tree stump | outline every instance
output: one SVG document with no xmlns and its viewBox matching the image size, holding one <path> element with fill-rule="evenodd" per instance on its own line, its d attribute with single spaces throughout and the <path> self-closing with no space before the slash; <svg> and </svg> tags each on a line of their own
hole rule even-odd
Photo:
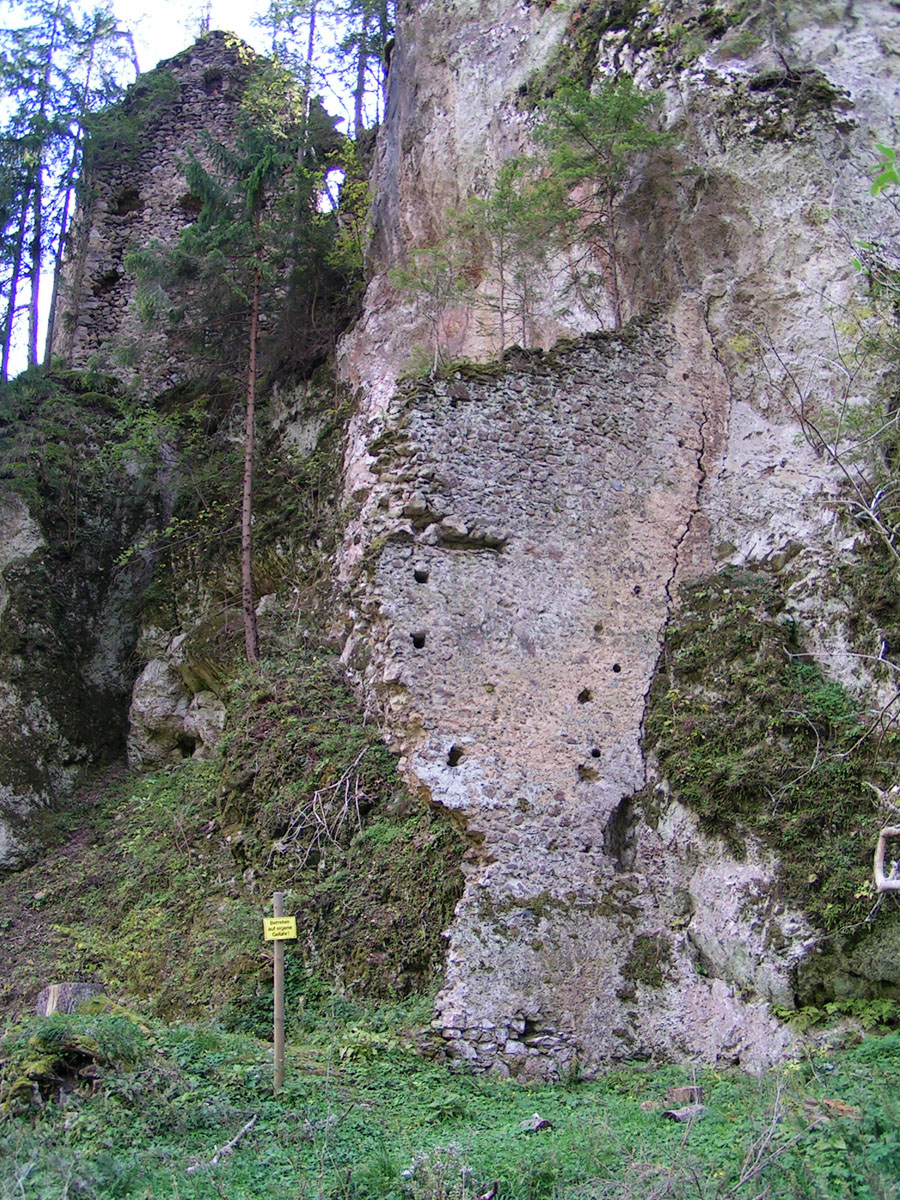
<svg viewBox="0 0 900 1200">
<path fill-rule="evenodd" d="M 69 1014 L 74 1013 L 82 1003 L 103 992 L 103 988 L 100 984 L 79 982 L 66 982 L 50 985 L 41 990 L 36 1000 L 36 1011 L 38 1016 L 47 1016 L 57 1012 Z"/>
</svg>

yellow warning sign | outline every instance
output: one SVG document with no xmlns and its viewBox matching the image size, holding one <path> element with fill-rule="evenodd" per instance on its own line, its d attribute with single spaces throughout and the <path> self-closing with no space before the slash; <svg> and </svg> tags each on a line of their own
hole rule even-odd
<svg viewBox="0 0 900 1200">
<path fill-rule="evenodd" d="M 265 940 L 284 940 L 297 938 L 297 921 L 295 916 L 289 917 L 275 917 L 263 919 Z"/>
</svg>

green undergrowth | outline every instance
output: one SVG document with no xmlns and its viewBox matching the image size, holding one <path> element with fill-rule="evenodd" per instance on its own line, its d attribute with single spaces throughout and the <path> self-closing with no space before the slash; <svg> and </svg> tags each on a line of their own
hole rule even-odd
<svg viewBox="0 0 900 1200">
<path fill-rule="evenodd" d="M 314 948 L 307 957 L 318 975 L 350 983 L 369 996 L 401 995 L 428 987 L 439 974 L 445 949 L 440 933 L 449 924 L 462 888 L 462 841 L 445 817 L 410 796 L 396 774 L 396 756 L 382 743 L 377 727 L 365 722 L 334 658 L 316 655 L 300 661 L 294 652 L 238 679 L 231 694 L 229 727 L 220 749 L 223 768 L 219 819 L 241 861 L 279 883 L 297 910 L 301 942 Z"/>
<path fill-rule="evenodd" d="M 779 879 L 785 898 L 803 907 L 819 926 L 832 931 L 864 921 L 874 905 L 870 865 L 882 820 L 866 781 L 888 787 L 895 779 L 899 745 L 897 732 L 874 725 L 839 684 L 827 678 L 803 646 L 776 581 L 765 573 L 727 571 L 682 588 L 680 608 L 669 625 L 645 723 L 645 745 L 658 758 L 660 774 L 669 782 L 673 796 L 696 812 L 704 829 L 723 837 L 739 852 L 751 836 L 773 849 L 779 861 Z"/>
<path fill-rule="evenodd" d="M 286 892 L 289 913 L 297 913 L 300 937 L 287 951 L 289 985 L 300 1004 L 338 987 L 353 995 L 398 997 L 432 987 L 443 967 L 442 935 L 461 890 L 461 841 L 447 822 L 407 795 L 396 775 L 396 761 L 372 725 L 366 724 L 333 659 L 294 654 L 246 672 L 234 687 L 230 732 L 218 755 L 207 761 L 190 759 L 141 777 L 130 776 L 102 790 L 69 843 L 0 885 L 0 1005 L 8 1012 L 22 1011 L 48 980 L 80 979 L 100 982 L 112 995 L 155 1015 L 193 1017 L 223 1010 L 231 1027 L 265 1031 L 271 993 L 270 950 L 261 938 L 261 919 L 276 888 Z"/>
<path fill-rule="evenodd" d="M 37 1019 L 8 1028 L 0 1046 L 0 1198 L 133 1197 L 246 1200 L 271 1196 L 343 1200 L 473 1200 L 496 1183 L 498 1200 L 665 1200 L 718 1200 L 766 1196 L 772 1200 L 887 1200 L 900 1172 L 900 1034 L 871 1038 L 850 1046 L 825 1047 L 760 1079 L 711 1069 L 620 1067 L 591 1082 L 525 1087 L 423 1057 L 418 1049 L 423 1007 L 357 1005 L 335 998 L 300 1035 L 288 1039 L 285 1086 L 278 1100 L 272 1096 L 271 1046 L 208 1024 L 136 1025 L 125 1017 L 80 1016 Z M 706 1115 L 688 1126 L 665 1119 L 668 1087 L 700 1084 Z M 525 1128 L 535 1112 L 551 1124 L 537 1133 Z"/>
<path fill-rule="evenodd" d="M 197 379 L 159 399 L 159 420 L 170 426 L 177 455 L 174 504 L 170 520 L 146 548 L 154 554 L 159 564 L 146 601 L 147 618 L 165 626 L 192 626 L 200 612 L 212 611 L 240 633 L 240 518 L 243 464 L 242 405 L 232 383 L 212 377 Z M 310 451 L 300 451 L 272 425 L 272 396 L 261 400 L 257 421 L 259 446 L 254 474 L 254 581 L 257 596 L 278 592 L 290 595 L 292 605 L 310 626 L 323 624 L 322 610 L 330 594 L 329 573 L 332 553 L 344 527 L 339 498 L 344 439 L 352 405 L 325 367 L 307 384 L 300 387 L 299 416 L 316 422 L 316 443 Z"/>
</svg>

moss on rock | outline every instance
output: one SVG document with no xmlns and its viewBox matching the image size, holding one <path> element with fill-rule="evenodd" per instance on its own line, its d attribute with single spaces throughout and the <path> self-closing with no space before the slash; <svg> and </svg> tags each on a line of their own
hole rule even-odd
<svg viewBox="0 0 900 1200">
<path fill-rule="evenodd" d="M 661 988 L 666 980 L 666 971 L 672 961 L 672 948 L 667 938 L 663 933 L 651 935 L 639 935 L 634 939 L 622 969 L 624 978 L 635 983 L 641 983 L 653 988 Z"/>
<path fill-rule="evenodd" d="M 660 774 L 669 782 L 673 796 L 697 812 L 702 826 L 740 851 L 748 837 L 756 838 L 775 852 L 784 897 L 804 909 L 819 926 L 835 931 L 864 921 L 872 907 L 871 858 L 880 823 L 867 782 L 886 783 L 894 778 L 900 744 L 897 733 L 876 731 L 841 685 L 827 678 L 805 650 L 778 583 L 764 572 L 726 571 L 681 588 L 681 606 L 667 629 L 665 644 L 651 692 L 645 724 L 645 747 L 658 758 Z"/>
<path fill-rule="evenodd" d="M 0 604 L 0 795 L 7 794 L 10 813 L 65 798 L 80 767 L 120 754 L 123 749 L 138 609 L 149 571 L 145 560 L 122 561 L 122 555 L 156 520 L 160 493 L 143 443 L 134 430 L 141 417 L 115 381 L 90 372 L 32 370 L 0 388 L 0 489 L 7 505 L 25 506 L 39 536 L 29 554 L 10 546 L 0 589 L 4 603 Z M 47 821 L 22 821 L 21 853 L 33 853 L 46 842 Z"/>
</svg>

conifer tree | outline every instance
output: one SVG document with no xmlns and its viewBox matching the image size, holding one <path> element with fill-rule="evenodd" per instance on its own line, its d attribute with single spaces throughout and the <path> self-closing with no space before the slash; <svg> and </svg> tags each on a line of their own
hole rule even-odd
<svg viewBox="0 0 900 1200">
<path fill-rule="evenodd" d="M 516 317 L 522 345 L 527 347 L 529 326 L 538 290 L 537 278 L 544 270 L 550 240 L 561 235 L 560 225 L 567 222 L 568 209 L 559 203 L 557 189 L 536 173 L 534 161 L 518 157 L 507 160 L 502 166 L 493 189 L 486 198 L 476 197 L 469 200 L 458 219 L 458 236 L 469 242 L 475 252 L 481 249 L 481 261 L 491 268 L 496 281 L 496 291 L 479 292 L 475 299 L 497 315 L 501 358 L 506 350 L 509 316 Z"/>
<path fill-rule="evenodd" d="M 81 16 L 70 0 L 24 0 L 15 8 L 18 23 L 0 31 L 0 84 L 9 101 L 0 128 L 0 217 L 4 221 L 0 241 L 7 293 L 2 328 L 1 378 L 7 378 L 14 330 L 20 314 L 27 314 L 27 362 L 37 363 L 41 277 L 47 261 L 57 255 L 68 224 L 72 187 L 79 168 L 84 122 L 89 112 L 110 102 L 122 89 L 130 41 L 105 8 Z M 27 282 L 27 301 L 21 298 Z"/>
<path fill-rule="evenodd" d="M 334 217 L 316 212 L 319 178 L 299 153 L 305 123 L 302 97 L 290 75 L 272 65 L 258 68 L 245 93 L 234 145 L 208 144 L 209 167 L 193 156 L 186 165 L 186 181 L 201 205 L 196 221 L 186 227 L 173 250 L 154 244 L 129 254 L 125 265 L 138 274 L 142 311 L 151 320 L 160 318 L 189 336 L 195 334 L 194 351 L 217 361 L 217 366 L 242 364 L 246 374 L 241 521 L 241 565 L 242 603 L 246 656 L 251 664 L 259 660 L 259 647 L 252 568 L 253 471 L 256 439 L 256 411 L 263 324 L 271 332 L 276 326 L 276 310 L 287 306 L 291 294 L 326 256 L 333 233 Z M 331 122 L 316 125 L 319 144 L 334 134 Z M 241 344 L 228 338 L 233 330 Z"/>
<path fill-rule="evenodd" d="M 460 248 L 452 237 L 437 245 L 410 250 L 405 266 L 391 269 L 388 274 L 392 284 L 397 290 L 414 298 L 419 312 L 428 324 L 431 338 L 431 357 L 430 374 L 436 375 L 444 355 L 444 317 L 453 304 L 463 298 L 466 290 L 465 271 L 469 258 L 461 253 Z"/>
<path fill-rule="evenodd" d="M 272 57 L 280 64 L 292 70 L 302 82 L 308 106 L 313 87 L 331 87 L 339 94 L 349 95 L 352 103 L 352 135 L 359 138 L 372 115 L 373 101 L 375 122 L 379 119 L 387 70 L 386 63 L 388 46 L 394 31 L 396 0 L 269 0 L 268 7 L 256 22 L 269 33 Z M 334 84 L 334 74 L 339 75 L 339 83 Z"/>
<path fill-rule="evenodd" d="M 551 177 L 559 189 L 560 230 L 569 244 L 576 234 L 585 242 L 604 270 L 617 329 L 623 323 L 619 254 L 620 215 L 627 194 L 645 166 L 648 155 L 672 144 L 672 135 L 656 130 L 650 122 L 661 101 L 658 95 L 639 90 L 628 75 L 605 81 L 594 91 L 573 83 L 564 84 L 542 107 L 543 120 L 536 130 L 536 137 L 546 148 Z"/>
</svg>

